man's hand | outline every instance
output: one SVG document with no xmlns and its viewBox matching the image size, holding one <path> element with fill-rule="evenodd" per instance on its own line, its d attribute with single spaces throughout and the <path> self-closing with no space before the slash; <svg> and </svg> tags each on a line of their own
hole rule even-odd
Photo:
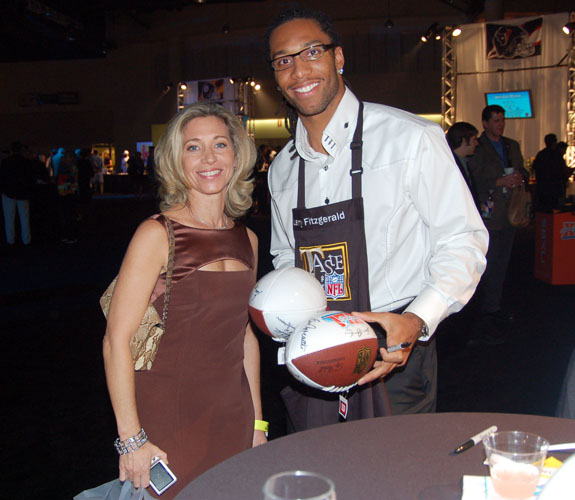
<svg viewBox="0 0 575 500">
<path fill-rule="evenodd" d="M 380 352 L 382 357 L 382 361 L 376 361 L 372 370 L 358 381 L 358 385 L 362 385 L 387 375 L 395 368 L 405 365 L 418 339 L 424 321 L 416 315 L 409 312 L 402 314 L 386 313 L 364 312 L 353 312 L 352 314 L 368 322 L 374 322 L 378 323 L 383 327 L 387 334 L 387 346 L 390 347 L 405 342 L 409 342 L 412 344 L 408 348 L 390 353 L 384 348 L 380 348 Z"/>
<path fill-rule="evenodd" d="M 512 189 L 524 183 L 523 177 L 520 172 L 516 170 L 511 174 L 503 176 L 498 178 L 496 182 L 496 186 L 504 187 Z"/>
</svg>

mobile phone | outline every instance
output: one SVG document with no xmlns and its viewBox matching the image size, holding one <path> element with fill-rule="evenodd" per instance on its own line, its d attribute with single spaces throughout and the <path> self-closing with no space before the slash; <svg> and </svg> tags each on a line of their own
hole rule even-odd
<svg viewBox="0 0 575 500">
<path fill-rule="evenodd" d="M 177 479 L 175 475 L 163 461 L 158 456 L 153 458 L 150 471 L 150 485 L 159 496 L 177 481 Z"/>
</svg>

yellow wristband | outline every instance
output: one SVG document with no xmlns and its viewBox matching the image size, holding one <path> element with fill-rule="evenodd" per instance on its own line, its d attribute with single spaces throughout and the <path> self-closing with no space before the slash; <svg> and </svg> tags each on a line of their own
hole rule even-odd
<svg viewBox="0 0 575 500">
<path fill-rule="evenodd" d="M 260 430 L 265 432 L 267 437 L 267 435 L 269 430 L 269 422 L 261 420 L 255 420 L 254 425 L 254 429 L 256 430 Z"/>
</svg>

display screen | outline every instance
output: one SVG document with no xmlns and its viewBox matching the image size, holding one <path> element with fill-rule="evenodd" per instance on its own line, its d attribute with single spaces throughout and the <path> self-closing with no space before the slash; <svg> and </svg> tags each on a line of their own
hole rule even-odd
<svg viewBox="0 0 575 500">
<path fill-rule="evenodd" d="M 156 463 L 151 467 L 150 474 L 150 481 L 155 485 L 156 489 L 161 491 L 167 486 L 171 483 L 174 482 L 174 478 L 166 471 L 161 463 Z"/>
<path fill-rule="evenodd" d="M 486 92 L 485 94 L 487 105 L 499 105 L 505 109 L 505 118 L 533 118 L 533 113 L 530 90 L 518 90 L 516 91 L 492 92 Z"/>
</svg>

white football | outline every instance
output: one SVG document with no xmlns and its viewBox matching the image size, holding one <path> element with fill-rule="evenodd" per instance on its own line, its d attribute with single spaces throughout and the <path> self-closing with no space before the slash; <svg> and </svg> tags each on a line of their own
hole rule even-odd
<svg viewBox="0 0 575 500">
<path fill-rule="evenodd" d="M 310 387 L 330 392 L 343 392 L 356 385 L 357 381 L 370 370 L 374 363 L 378 352 L 378 339 L 372 328 L 363 320 L 345 312 L 327 311 L 313 315 L 304 325 L 297 328 L 287 341 L 285 355 L 285 360 L 288 370 L 296 379 Z"/>
<path fill-rule="evenodd" d="M 327 302 L 323 288 L 314 276 L 302 269 L 293 267 L 275 270 L 265 275 L 257 282 L 250 295 L 249 302 L 249 311 L 253 321 L 261 330 L 272 337 L 275 341 L 285 342 L 297 327 L 308 320 L 314 314 L 326 310 Z"/>
</svg>

